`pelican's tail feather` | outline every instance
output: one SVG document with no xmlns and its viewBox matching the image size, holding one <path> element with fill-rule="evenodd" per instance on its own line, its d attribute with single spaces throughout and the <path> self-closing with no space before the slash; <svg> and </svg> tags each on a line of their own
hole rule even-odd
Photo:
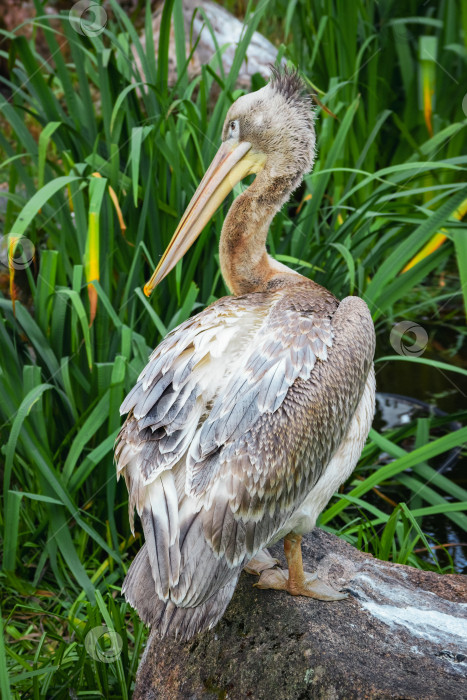
<svg viewBox="0 0 467 700">
<path fill-rule="evenodd" d="M 141 619 L 147 624 L 157 629 L 161 637 L 174 636 L 180 641 L 185 641 L 197 634 L 215 626 L 224 613 L 233 594 L 238 579 L 236 575 L 203 603 L 195 607 L 179 607 L 170 600 L 165 601 L 160 599 L 156 593 L 146 543 L 138 553 L 131 565 L 122 587 L 122 592 L 129 603 L 138 613 Z"/>
</svg>

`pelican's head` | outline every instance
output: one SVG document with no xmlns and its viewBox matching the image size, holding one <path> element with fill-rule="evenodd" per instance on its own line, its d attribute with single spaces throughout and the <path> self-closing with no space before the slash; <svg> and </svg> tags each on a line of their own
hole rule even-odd
<svg viewBox="0 0 467 700">
<path fill-rule="evenodd" d="M 255 92 L 238 98 L 228 111 L 223 129 L 223 142 L 231 146 L 247 143 L 251 146 L 249 152 L 251 160 L 256 157 L 259 165 L 265 169 L 270 177 L 279 176 L 301 175 L 310 171 L 313 165 L 315 150 L 314 114 L 310 97 L 306 92 L 304 84 L 297 71 L 280 70 L 273 68 L 272 78 L 265 87 Z"/>
<path fill-rule="evenodd" d="M 154 273 L 144 289 L 147 297 L 173 268 L 198 237 L 227 195 L 239 181 L 252 174 L 263 173 L 262 177 L 273 178 L 285 178 L 296 186 L 302 175 L 312 169 L 315 147 L 315 135 L 311 100 L 305 93 L 305 86 L 297 72 L 284 69 L 273 69 L 270 82 L 263 88 L 254 93 L 240 97 L 229 109 L 223 128 L 222 144 L 198 187 Z"/>
</svg>

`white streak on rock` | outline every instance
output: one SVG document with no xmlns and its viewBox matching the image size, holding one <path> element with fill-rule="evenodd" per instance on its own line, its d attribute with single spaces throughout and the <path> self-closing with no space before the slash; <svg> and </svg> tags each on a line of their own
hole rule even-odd
<svg viewBox="0 0 467 700">
<path fill-rule="evenodd" d="M 424 638 L 436 644 L 467 644 L 467 621 L 438 611 L 413 607 L 398 607 L 390 605 L 382 605 L 372 601 L 360 601 L 363 607 L 380 620 L 390 626 L 397 624 L 405 626 L 412 635 Z"/>
</svg>

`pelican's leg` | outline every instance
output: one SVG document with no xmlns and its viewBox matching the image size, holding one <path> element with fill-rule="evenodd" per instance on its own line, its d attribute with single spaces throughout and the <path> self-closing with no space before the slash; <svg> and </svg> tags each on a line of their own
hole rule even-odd
<svg viewBox="0 0 467 700">
<path fill-rule="evenodd" d="M 284 550 L 288 565 L 288 572 L 281 569 L 269 569 L 262 572 L 259 582 L 255 586 L 265 589 L 271 588 L 286 591 L 293 595 L 301 595 L 328 601 L 339 600 L 346 598 L 347 594 L 337 592 L 318 578 L 316 573 L 308 573 L 303 570 L 301 547 L 302 536 L 291 533 L 284 538 Z"/>
<path fill-rule="evenodd" d="M 279 560 L 272 557 L 267 549 L 263 549 L 258 552 L 244 567 L 244 569 L 247 573 L 255 575 L 261 575 L 262 572 L 268 569 L 271 569 L 275 567 L 280 564 Z"/>
</svg>

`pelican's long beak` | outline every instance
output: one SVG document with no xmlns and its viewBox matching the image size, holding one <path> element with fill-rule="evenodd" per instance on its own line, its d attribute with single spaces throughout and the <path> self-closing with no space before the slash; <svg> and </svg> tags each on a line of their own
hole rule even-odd
<svg viewBox="0 0 467 700">
<path fill-rule="evenodd" d="M 144 287 L 144 292 L 148 297 L 157 285 L 161 282 L 193 244 L 221 204 L 237 183 L 250 174 L 259 172 L 264 166 L 266 158 L 263 154 L 252 152 L 250 143 L 244 142 L 233 144 L 228 141 L 223 143 L 205 174 L 186 210 L 170 242 L 150 280 Z"/>
</svg>

